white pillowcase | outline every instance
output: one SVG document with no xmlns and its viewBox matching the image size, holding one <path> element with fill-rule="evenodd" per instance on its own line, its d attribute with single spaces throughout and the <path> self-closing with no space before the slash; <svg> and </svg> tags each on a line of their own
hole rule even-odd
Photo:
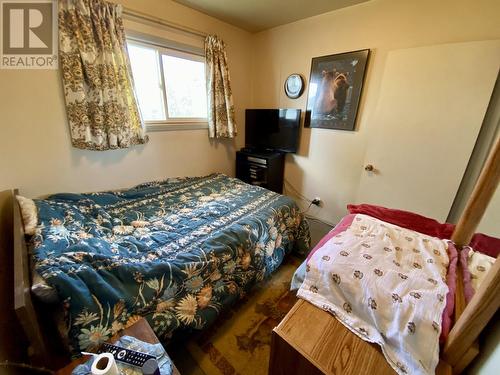
<svg viewBox="0 0 500 375">
<path fill-rule="evenodd" d="M 495 258 L 489 256 L 470 249 L 467 261 L 469 270 L 471 274 L 471 278 L 472 286 L 476 293 L 481 284 L 491 268 L 495 262 Z"/>
<path fill-rule="evenodd" d="M 21 213 L 24 226 L 24 230 L 25 234 L 30 235 L 34 235 L 37 225 L 38 220 L 37 213 L 37 209 L 35 204 L 33 200 L 22 196 L 16 196 L 18 202 L 21 209 Z"/>
</svg>

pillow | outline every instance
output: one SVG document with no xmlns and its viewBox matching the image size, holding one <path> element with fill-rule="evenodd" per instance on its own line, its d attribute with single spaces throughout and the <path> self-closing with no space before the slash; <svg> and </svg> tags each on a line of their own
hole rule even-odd
<svg viewBox="0 0 500 375">
<path fill-rule="evenodd" d="M 395 209 L 390 209 L 385 207 L 367 204 L 362 204 L 358 205 L 348 205 L 347 208 L 350 213 L 356 213 L 365 214 L 390 223 L 431 236 L 443 239 L 450 239 L 454 229 L 454 224 L 442 224 L 435 220 L 412 212 Z"/>
<path fill-rule="evenodd" d="M 478 252 L 473 250 L 472 248 L 468 248 L 467 255 L 467 266 L 469 271 L 471 275 L 471 282 L 473 290 L 477 291 L 491 268 L 492 268 L 495 262 L 495 258 L 489 256 Z"/>
<path fill-rule="evenodd" d="M 455 228 L 455 224 L 441 223 L 435 220 L 418 214 L 403 210 L 393 209 L 375 205 L 366 204 L 354 205 L 351 204 L 346 207 L 351 214 L 365 214 L 390 223 L 425 234 L 442 239 L 450 239 Z M 472 239 L 470 245 L 475 250 L 493 257 L 497 257 L 500 252 L 500 239 L 488 236 L 477 232 Z"/>
<path fill-rule="evenodd" d="M 17 195 L 16 197 L 19 204 L 22 218 L 22 221 L 24 226 L 24 230 L 25 234 L 34 236 L 38 220 L 37 213 L 37 209 L 35 204 L 33 200 L 22 196 Z"/>
</svg>

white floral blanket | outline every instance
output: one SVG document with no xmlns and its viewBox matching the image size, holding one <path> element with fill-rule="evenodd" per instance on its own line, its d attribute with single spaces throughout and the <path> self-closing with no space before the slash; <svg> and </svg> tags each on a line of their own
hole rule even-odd
<svg viewBox="0 0 500 375">
<path fill-rule="evenodd" d="M 333 314 L 349 329 L 365 341 L 379 344 L 389 364 L 400 374 L 433 374 L 439 359 L 439 339 L 442 313 L 445 307 L 447 291 L 446 276 L 449 260 L 445 241 L 392 225 L 365 215 L 358 214 L 348 229 L 328 241 L 311 256 L 306 267 L 306 277 L 298 292 L 298 296 Z"/>
</svg>

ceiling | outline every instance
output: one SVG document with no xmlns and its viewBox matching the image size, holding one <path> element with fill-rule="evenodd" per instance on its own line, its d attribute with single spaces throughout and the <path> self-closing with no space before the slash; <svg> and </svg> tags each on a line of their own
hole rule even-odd
<svg viewBox="0 0 500 375">
<path fill-rule="evenodd" d="M 173 0 L 179 3 L 251 32 L 256 32 L 295 21 L 349 6 L 368 1 L 369 0 Z"/>
</svg>

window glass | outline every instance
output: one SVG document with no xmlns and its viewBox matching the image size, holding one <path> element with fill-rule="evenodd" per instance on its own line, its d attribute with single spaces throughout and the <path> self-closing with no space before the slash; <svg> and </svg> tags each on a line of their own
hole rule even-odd
<svg viewBox="0 0 500 375">
<path fill-rule="evenodd" d="M 157 50 L 133 44 L 128 44 L 128 50 L 133 74 L 136 93 L 138 100 L 141 113 L 144 121 L 159 121 L 166 120 L 166 115 L 165 111 L 159 71 Z"/>
<path fill-rule="evenodd" d="M 190 53 L 173 51 L 168 49 L 138 42 L 128 42 L 128 49 L 138 102 L 143 119 L 147 122 L 167 122 L 178 123 L 188 119 L 188 122 L 206 122 L 207 114 L 207 104 L 205 70 L 205 64 L 200 56 Z"/>
<path fill-rule="evenodd" d="M 164 78 L 166 90 L 168 111 L 169 118 L 207 118 L 207 103 L 205 81 L 205 66 L 204 62 L 191 60 L 169 55 L 163 54 L 162 58 Z"/>
</svg>

